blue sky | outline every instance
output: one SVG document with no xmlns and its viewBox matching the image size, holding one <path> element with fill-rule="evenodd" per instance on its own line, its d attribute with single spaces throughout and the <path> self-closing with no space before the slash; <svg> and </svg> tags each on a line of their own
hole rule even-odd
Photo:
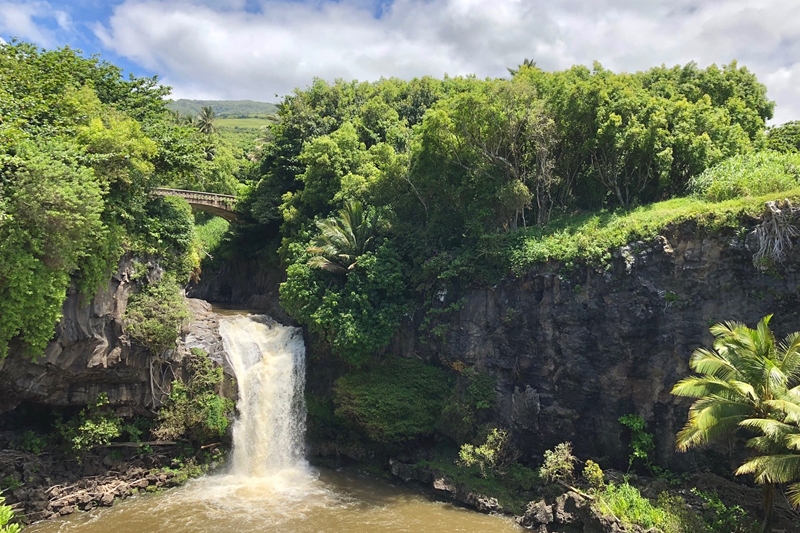
<svg viewBox="0 0 800 533">
<path fill-rule="evenodd" d="M 561 69 L 598 60 L 607 68 L 632 71 L 662 64 L 683 64 L 693 60 L 703 66 L 737 59 L 757 74 L 777 104 L 775 123 L 800 119 L 800 9 L 795 0 L 448 0 L 0 0 L 0 36 L 7 40 L 14 36 L 49 48 L 68 45 L 102 57 L 138 75 L 157 75 L 173 88 L 173 97 L 276 100 L 296 87 L 309 85 L 314 77 L 370 80 L 392 76 L 402 77 L 476 74 L 480 77 L 506 75 L 506 70 L 531 57 L 544 69 Z"/>
</svg>

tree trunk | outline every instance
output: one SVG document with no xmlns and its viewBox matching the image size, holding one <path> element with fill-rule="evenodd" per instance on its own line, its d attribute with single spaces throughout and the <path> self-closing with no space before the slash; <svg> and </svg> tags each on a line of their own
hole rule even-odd
<svg viewBox="0 0 800 533">
<path fill-rule="evenodd" d="M 770 533 L 772 530 L 772 521 L 775 492 L 775 486 L 771 483 L 765 483 L 763 486 L 763 507 L 764 517 L 761 528 L 761 533 Z"/>
</svg>

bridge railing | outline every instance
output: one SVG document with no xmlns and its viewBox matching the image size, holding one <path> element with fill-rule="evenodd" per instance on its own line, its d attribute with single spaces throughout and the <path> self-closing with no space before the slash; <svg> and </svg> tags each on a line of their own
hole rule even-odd
<svg viewBox="0 0 800 533">
<path fill-rule="evenodd" d="M 230 210 L 234 207 L 237 201 L 235 196 L 214 193 L 166 188 L 157 188 L 153 191 L 155 195 L 164 196 L 179 196 L 187 200 L 192 200 L 216 205 L 221 204 L 225 204 Z"/>
</svg>

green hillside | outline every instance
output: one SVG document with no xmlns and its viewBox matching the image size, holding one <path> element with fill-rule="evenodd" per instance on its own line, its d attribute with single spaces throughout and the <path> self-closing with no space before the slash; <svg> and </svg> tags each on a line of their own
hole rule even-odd
<svg viewBox="0 0 800 533">
<path fill-rule="evenodd" d="M 271 103 L 248 100 L 204 100 L 178 99 L 167 104 L 168 108 L 186 115 L 195 115 L 199 113 L 202 107 L 211 107 L 217 116 L 222 117 L 234 117 L 242 115 L 252 116 L 255 115 L 270 115 L 277 112 L 277 106 Z"/>
</svg>

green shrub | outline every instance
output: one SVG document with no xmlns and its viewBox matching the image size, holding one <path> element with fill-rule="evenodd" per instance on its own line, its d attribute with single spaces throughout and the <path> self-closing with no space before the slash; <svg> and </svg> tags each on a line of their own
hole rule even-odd
<svg viewBox="0 0 800 533">
<path fill-rule="evenodd" d="M 301 323 L 308 325 L 310 331 L 322 337 L 331 348 L 333 354 L 356 367 L 366 364 L 372 354 L 385 347 L 391 340 L 407 307 L 403 266 L 397 253 L 390 246 L 381 246 L 374 252 L 367 252 L 360 256 L 352 269 L 342 276 L 311 267 L 307 264 L 308 256 L 303 250 L 299 252 L 287 269 L 287 279 L 280 287 L 280 303 L 288 313 Z"/>
<path fill-rule="evenodd" d="M 650 457 L 654 449 L 654 438 L 653 434 L 646 431 L 646 422 L 640 415 L 631 414 L 624 415 L 618 419 L 621 424 L 631 430 L 631 436 L 629 462 L 628 471 L 636 460 L 640 460 L 652 473 L 653 467 Z"/>
<path fill-rule="evenodd" d="M 223 436 L 227 430 L 234 410 L 233 402 L 218 395 L 216 389 L 223 379 L 222 368 L 215 366 L 203 350 L 193 349 L 189 360 L 188 371 L 189 377 L 186 384 L 179 379 L 173 381 L 169 397 L 159 412 L 159 422 L 153 433 L 158 439 L 173 440 L 185 435 L 195 442 L 200 443 Z"/>
<path fill-rule="evenodd" d="M 34 431 L 28 430 L 21 435 L 15 444 L 15 448 L 20 451 L 31 453 L 38 455 L 43 452 L 47 445 L 47 441 L 46 437 L 38 435 Z"/>
<path fill-rule="evenodd" d="M 657 528 L 664 533 L 684 533 L 680 518 L 654 505 L 647 499 L 642 496 L 638 489 L 626 483 L 620 485 L 608 484 L 605 489 L 597 493 L 595 505 L 601 513 L 615 517 L 626 526 L 639 526 L 645 529 Z"/>
<path fill-rule="evenodd" d="M 788 191 L 800 185 L 800 153 L 781 153 L 770 151 L 764 151 L 734 156 L 708 169 L 693 179 L 690 185 L 694 194 L 713 202 L 745 197 L 753 197 L 773 193 Z"/>
<path fill-rule="evenodd" d="M 716 493 L 709 493 L 701 491 L 694 487 L 691 492 L 700 498 L 704 503 L 703 519 L 705 527 L 702 531 L 706 533 L 750 533 L 758 530 L 758 527 L 743 509 L 739 505 L 728 506 L 720 499 Z"/>
<path fill-rule="evenodd" d="M 604 487 L 604 473 L 598 464 L 591 460 L 587 460 L 585 464 L 582 476 L 592 489 L 599 490 Z"/>
<path fill-rule="evenodd" d="M 221 217 L 214 217 L 201 223 L 197 223 L 195 227 L 195 236 L 196 244 L 202 253 L 211 257 L 215 252 L 230 227 L 230 223 Z"/>
<path fill-rule="evenodd" d="M 145 206 L 144 213 L 138 225 L 136 238 L 132 244 L 134 252 L 158 257 L 163 267 L 179 280 L 188 280 L 193 271 L 199 266 L 199 258 L 193 246 L 195 239 L 194 219 L 188 201 L 179 197 L 158 197 L 150 199 Z"/>
<path fill-rule="evenodd" d="M 425 364 L 418 360 L 393 357 L 382 364 L 367 371 L 360 371 L 346 375 L 336 381 L 334 388 L 335 414 L 361 430 L 373 441 L 384 443 L 397 443 L 434 432 L 446 398 L 450 396 L 452 384 L 447 374 L 441 369 Z"/>
<path fill-rule="evenodd" d="M 0 533 L 19 533 L 23 528 L 18 524 L 8 524 L 13 519 L 14 515 L 12 508 L 10 506 L 4 505 L 5 499 L 0 495 Z"/>
<path fill-rule="evenodd" d="M 511 442 L 510 436 L 506 430 L 494 428 L 486 435 L 484 444 L 477 446 L 467 443 L 462 445 L 459 452 L 459 463 L 468 466 L 478 465 L 483 476 L 486 477 L 488 471 L 502 473 L 519 458 L 519 454 Z"/>
<path fill-rule="evenodd" d="M 155 354 L 159 354 L 168 349 L 173 348 L 180 333 L 181 324 L 190 317 L 189 312 L 179 286 L 175 281 L 166 278 L 157 283 L 147 286 L 141 291 L 131 296 L 124 317 L 126 331 L 136 342 L 145 347 Z"/>
<path fill-rule="evenodd" d="M 86 451 L 96 447 L 108 445 L 114 439 L 118 438 L 122 433 L 122 420 L 113 414 L 108 407 L 109 401 L 106 393 L 100 393 L 97 398 L 80 411 L 79 415 L 66 422 L 57 421 L 55 425 L 57 431 L 66 444 L 77 454 L 81 454 Z"/>
<path fill-rule="evenodd" d="M 572 451 L 572 445 L 569 441 L 557 445 L 553 450 L 545 451 L 543 464 L 540 470 L 540 476 L 544 479 L 551 482 L 559 481 L 569 483 L 572 481 L 574 473 L 574 465 L 577 460 Z"/>
</svg>

